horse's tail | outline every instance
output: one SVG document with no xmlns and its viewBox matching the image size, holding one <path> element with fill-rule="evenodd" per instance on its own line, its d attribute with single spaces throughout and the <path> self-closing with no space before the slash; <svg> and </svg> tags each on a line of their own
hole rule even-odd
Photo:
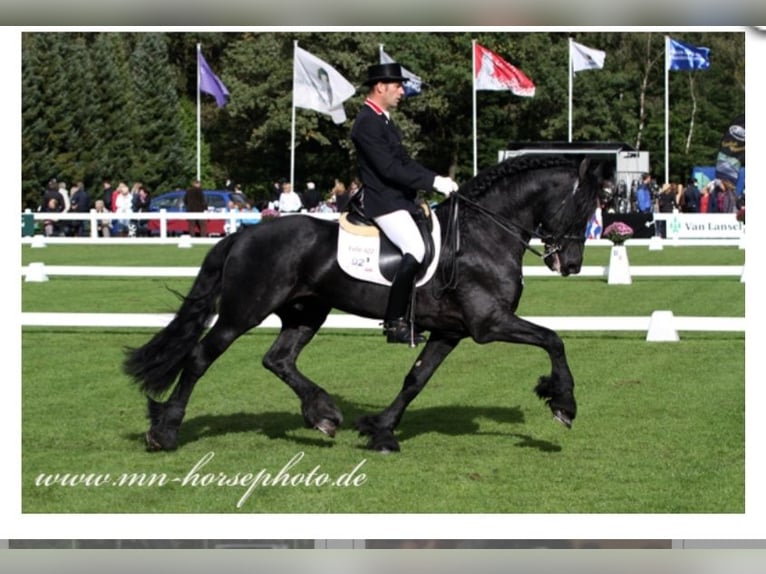
<svg viewBox="0 0 766 574">
<path fill-rule="evenodd" d="M 185 362 L 215 311 L 216 303 L 221 291 L 223 267 L 232 246 L 240 235 L 235 233 L 219 241 L 206 256 L 190 291 L 183 299 L 183 303 L 170 323 L 140 348 L 126 348 L 123 369 L 148 397 L 157 397 L 169 389 L 182 369 Z"/>
</svg>

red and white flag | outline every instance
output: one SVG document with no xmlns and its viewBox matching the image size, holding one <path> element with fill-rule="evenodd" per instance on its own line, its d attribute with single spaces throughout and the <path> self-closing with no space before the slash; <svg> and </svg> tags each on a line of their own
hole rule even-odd
<svg viewBox="0 0 766 574">
<path fill-rule="evenodd" d="M 532 97 L 535 93 L 535 85 L 522 71 L 507 62 L 494 52 L 476 43 L 475 48 L 475 68 L 474 73 L 476 90 L 509 90 L 517 96 Z"/>
</svg>

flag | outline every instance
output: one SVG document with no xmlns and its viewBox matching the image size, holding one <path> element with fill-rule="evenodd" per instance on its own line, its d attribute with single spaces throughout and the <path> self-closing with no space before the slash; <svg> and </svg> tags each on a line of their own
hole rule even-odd
<svg viewBox="0 0 766 574">
<path fill-rule="evenodd" d="M 603 227 L 602 210 L 600 206 L 597 206 L 595 211 L 588 223 L 586 229 L 586 239 L 600 239 L 603 231 Z"/>
<path fill-rule="evenodd" d="M 745 165 L 745 115 L 741 114 L 732 120 L 727 127 L 722 136 L 720 143 L 716 161 L 715 176 L 718 179 L 729 181 L 734 187 L 739 189 L 741 170 Z"/>
<path fill-rule="evenodd" d="M 218 107 L 222 107 L 226 105 L 229 93 L 226 87 L 220 79 L 210 68 L 201 52 L 198 50 L 199 89 L 199 90 L 213 96 L 215 99 Z"/>
<path fill-rule="evenodd" d="M 409 97 L 420 94 L 422 90 L 422 79 L 402 66 L 401 69 L 402 75 L 407 78 L 408 81 L 403 84 L 405 96 Z M 394 59 L 383 50 L 381 45 L 380 52 L 380 64 L 391 63 L 396 63 Z"/>
<path fill-rule="evenodd" d="M 573 41 L 570 44 L 570 55 L 574 72 L 593 69 L 603 69 L 606 52 L 599 50 L 585 46 Z"/>
<path fill-rule="evenodd" d="M 535 92 L 535 85 L 522 71 L 508 63 L 495 53 L 477 43 L 475 43 L 475 90 L 504 90 L 509 89 L 514 94 L 518 96 L 533 97 Z"/>
<path fill-rule="evenodd" d="M 666 45 L 668 68 L 670 70 L 705 70 L 710 67 L 709 52 L 709 48 L 693 46 L 673 39 L 668 37 Z"/>
<path fill-rule="evenodd" d="M 346 119 L 343 102 L 355 94 L 356 88 L 330 65 L 306 51 L 296 45 L 294 55 L 294 83 L 293 90 L 294 106 L 309 109 L 331 116 L 334 123 L 339 124 L 343 123 Z"/>
</svg>

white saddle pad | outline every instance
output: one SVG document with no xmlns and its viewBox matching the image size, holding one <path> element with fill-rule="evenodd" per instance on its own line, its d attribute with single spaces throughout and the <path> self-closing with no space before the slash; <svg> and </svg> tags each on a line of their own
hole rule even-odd
<svg viewBox="0 0 766 574">
<path fill-rule="evenodd" d="M 380 251 L 380 237 L 376 235 L 359 235 L 351 233 L 339 224 L 337 259 L 341 269 L 349 275 L 360 280 L 383 285 L 391 285 L 391 281 L 385 278 L 381 273 L 379 265 Z M 433 226 L 432 233 L 434 248 L 434 256 L 425 273 L 416 283 L 418 287 L 428 282 L 432 277 L 436 269 L 440 254 L 441 242 L 440 227 L 438 218 L 432 217 Z"/>
</svg>

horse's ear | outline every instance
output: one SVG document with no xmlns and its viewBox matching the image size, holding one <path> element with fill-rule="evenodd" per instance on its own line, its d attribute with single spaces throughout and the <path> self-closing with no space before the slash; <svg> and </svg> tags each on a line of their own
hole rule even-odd
<svg viewBox="0 0 766 574">
<path fill-rule="evenodd" d="M 589 169 L 590 165 L 590 158 L 586 158 L 581 161 L 578 172 L 578 178 L 580 182 L 584 181 Z"/>
</svg>

